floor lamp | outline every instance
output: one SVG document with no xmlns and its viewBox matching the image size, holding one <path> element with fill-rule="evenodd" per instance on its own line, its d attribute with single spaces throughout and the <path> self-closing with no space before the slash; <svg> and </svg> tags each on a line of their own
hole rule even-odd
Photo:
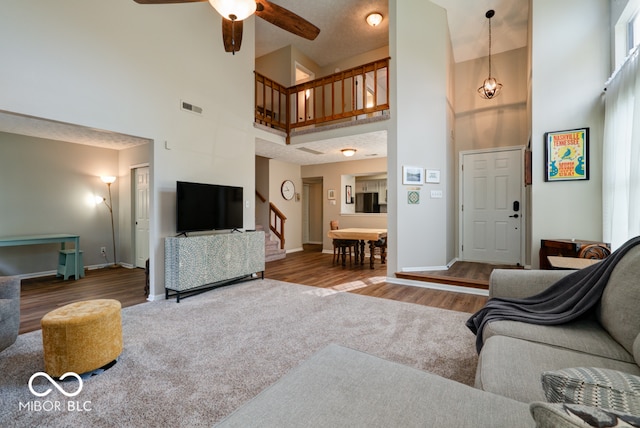
<svg viewBox="0 0 640 428">
<path fill-rule="evenodd" d="M 103 201 L 109 210 L 111 219 L 112 236 L 113 252 L 113 267 L 117 267 L 116 258 L 115 231 L 114 227 L 113 210 L 112 198 L 111 189 L 111 184 L 115 182 L 116 178 L 115 176 L 102 176 L 101 179 L 107 185 L 108 189 L 109 201 L 107 202 L 106 198 L 103 198 Z"/>
</svg>

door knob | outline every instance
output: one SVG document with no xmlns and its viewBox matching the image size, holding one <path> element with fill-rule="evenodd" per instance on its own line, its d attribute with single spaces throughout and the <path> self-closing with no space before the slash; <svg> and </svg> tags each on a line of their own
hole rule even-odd
<svg viewBox="0 0 640 428">
<path fill-rule="evenodd" d="M 517 214 L 515 214 L 508 217 L 512 218 L 519 218 L 519 215 Z"/>
</svg>

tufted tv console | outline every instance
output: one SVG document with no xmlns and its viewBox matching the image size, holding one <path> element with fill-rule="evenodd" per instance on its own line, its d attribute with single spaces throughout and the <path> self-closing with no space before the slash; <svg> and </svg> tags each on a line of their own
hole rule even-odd
<svg viewBox="0 0 640 428">
<path fill-rule="evenodd" d="M 264 279 L 265 259 L 265 236 L 263 231 L 250 231 L 252 232 L 215 234 L 187 237 L 165 237 L 165 295 L 166 299 L 175 295 L 179 303 L 181 295 L 200 292 L 208 289 L 253 277 L 259 272 Z"/>
</svg>

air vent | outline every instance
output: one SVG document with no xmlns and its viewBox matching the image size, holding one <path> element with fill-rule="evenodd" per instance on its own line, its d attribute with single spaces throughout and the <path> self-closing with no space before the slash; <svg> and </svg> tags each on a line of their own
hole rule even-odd
<svg viewBox="0 0 640 428">
<path fill-rule="evenodd" d="M 203 111 L 204 110 L 200 107 L 184 101 L 181 101 L 181 109 L 187 111 L 201 115 Z"/>
<path fill-rule="evenodd" d="M 302 151 L 312 154 L 320 155 L 325 153 L 323 153 L 312 149 L 306 148 L 302 147 L 304 148 L 297 148 L 298 150 Z"/>
</svg>

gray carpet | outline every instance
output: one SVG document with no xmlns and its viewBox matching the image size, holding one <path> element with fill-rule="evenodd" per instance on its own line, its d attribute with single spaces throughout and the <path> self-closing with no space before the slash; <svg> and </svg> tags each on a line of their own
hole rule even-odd
<svg viewBox="0 0 640 428">
<path fill-rule="evenodd" d="M 28 389 L 29 378 L 36 372 L 43 370 L 41 331 L 21 335 L 15 344 L 0 354 L 0 427 L 55 426 L 129 427 L 146 426 L 192 427 L 212 425 L 280 378 L 290 370 L 330 343 L 339 344 L 468 384 L 472 384 L 477 361 L 473 336 L 464 324 L 469 314 L 445 310 L 270 280 L 258 280 L 225 287 L 185 299 L 178 304 L 173 300 L 148 303 L 123 309 L 124 350 L 117 364 L 105 372 L 86 380 L 80 394 L 69 399 L 54 388 L 51 394 L 43 398 L 34 397 Z M 25 408 L 25 404 L 34 401 L 60 402 L 61 410 L 41 411 Z M 39 376 L 33 383 L 38 392 L 52 386 Z M 90 411 L 68 411 L 69 401 L 77 401 Z M 66 390 L 75 390 L 72 382 Z"/>
</svg>

